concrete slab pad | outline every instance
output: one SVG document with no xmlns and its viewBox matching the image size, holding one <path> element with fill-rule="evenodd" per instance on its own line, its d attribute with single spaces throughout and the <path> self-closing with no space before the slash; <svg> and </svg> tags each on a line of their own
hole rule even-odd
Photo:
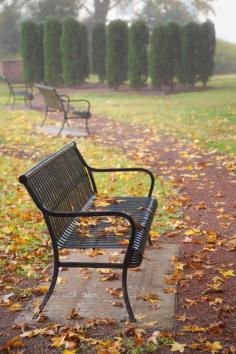
<svg viewBox="0 0 236 354">
<path fill-rule="evenodd" d="M 128 320 L 126 309 L 122 298 L 118 299 L 107 292 L 107 288 L 121 288 L 121 270 L 112 270 L 120 275 L 118 280 L 103 281 L 99 278 L 108 276 L 110 274 L 101 274 L 95 269 L 85 269 L 71 268 L 60 272 L 59 277 L 59 281 L 51 297 L 44 310 L 44 314 L 48 317 L 48 321 L 59 323 L 73 321 L 67 319 L 73 308 L 78 312 L 78 314 L 86 319 L 99 318 L 112 318 L 119 322 Z M 160 249 L 148 249 L 141 267 L 141 271 L 128 270 L 128 290 L 131 304 L 139 325 L 153 321 L 157 321 L 156 326 L 161 329 L 169 330 L 173 328 L 175 309 L 175 293 L 165 293 L 163 289 L 169 287 L 163 281 L 163 276 L 172 272 L 172 268 L 170 264 L 171 257 L 179 255 L 179 249 L 178 245 L 172 244 L 163 244 Z M 30 302 L 27 308 L 24 312 L 20 313 L 16 320 L 17 323 L 36 323 L 32 318 L 33 308 L 33 300 L 42 300 L 37 297 Z M 80 253 L 76 252 L 71 253 L 65 260 L 96 261 L 88 256 L 88 251 L 84 251 Z M 143 297 L 149 293 L 159 296 L 160 301 L 151 303 L 143 300 Z M 98 255 L 95 260 L 101 262 L 107 261 L 109 255 Z M 123 307 L 115 307 L 114 303 L 119 304 Z"/>
<path fill-rule="evenodd" d="M 88 136 L 88 135 L 87 131 L 73 127 L 65 127 L 61 133 L 60 136 L 79 137 L 83 137 Z M 37 127 L 36 130 L 37 132 L 42 133 L 53 136 L 57 136 L 59 131 L 60 131 L 61 125 L 59 126 L 51 126 Z"/>
</svg>

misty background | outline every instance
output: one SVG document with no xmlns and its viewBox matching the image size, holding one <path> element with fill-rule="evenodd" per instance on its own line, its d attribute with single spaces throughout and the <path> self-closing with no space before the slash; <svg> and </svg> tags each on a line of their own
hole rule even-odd
<svg viewBox="0 0 236 354">
<path fill-rule="evenodd" d="M 215 23 L 217 39 L 216 58 L 216 73 L 232 73 L 236 72 L 236 34 L 234 20 L 236 8 L 236 0 L 138 0 L 44 0 L 0 0 L 0 59 L 16 59 L 21 57 L 20 49 L 21 47 L 20 32 L 22 20 L 31 19 L 37 22 L 43 22 L 47 16 L 53 16 L 61 20 L 65 16 L 69 15 L 86 24 L 89 32 L 95 22 L 109 23 L 109 21 L 120 18 L 130 23 L 138 18 L 144 20 L 151 30 L 155 23 L 167 23 L 170 21 L 174 21 L 182 25 L 192 21 L 202 22 L 209 19 Z"/>
</svg>

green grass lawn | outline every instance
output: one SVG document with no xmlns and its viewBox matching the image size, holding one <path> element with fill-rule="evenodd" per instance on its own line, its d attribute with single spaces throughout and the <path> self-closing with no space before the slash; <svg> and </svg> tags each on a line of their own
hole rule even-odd
<svg viewBox="0 0 236 354">
<path fill-rule="evenodd" d="M 0 211 L 1 225 L 0 242 L 0 276 L 8 267 L 10 273 L 33 277 L 38 273 L 35 269 L 44 269 L 50 252 L 45 252 L 46 241 L 48 237 L 42 217 L 31 200 L 24 188 L 18 181 L 18 177 L 47 155 L 57 150 L 71 141 L 71 138 L 59 137 L 53 137 L 35 133 L 35 126 L 42 121 L 42 114 L 31 111 L 0 110 L 0 131 L 2 151 L 0 158 L 1 171 L 0 186 L 2 201 Z M 99 194 L 111 196 L 130 195 L 146 195 L 149 187 L 149 179 L 139 174 L 101 174 L 97 173 L 96 178 Z M 93 137 L 77 139 L 77 145 L 89 164 L 96 167 L 132 167 L 140 165 L 140 162 L 129 160 L 118 150 L 101 146 L 93 141 Z M 177 208 L 169 208 L 176 193 L 171 183 L 156 177 L 156 186 L 154 194 L 159 199 L 159 212 L 153 225 L 152 236 L 156 237 L 170 228 L 171 220 L 174 224 L 178 216 L 174 214 Z M 14 262 L 10 261 L 14 254 Z"/>
<path fill-rule="evenodd" d="M 152 126 L 158 134 L 172 134 L 181 139 L 192 141 L 205 147 L 217 149 L 222 152 L 236 152 L 236 76 L 225 76 L 223 77 L 214 77 L 210 84 L 210 89 L 205 91 L 164 96 L 123 94 L 118 92 L 81 94 L 77 97 L 86 97 L 91 100 L 94 112 L 122 122 L 133 122 L 145 126 Z M 70 138 L 52 137 L 35 133 L 35 127 L 42 119 L 41 113 L 27 111 L 6 110 L 2 108 L 0 112 L 0 129 L 1 143 L 4 149 L 0 160 L 2 173 L 0 180 L 1 193 L 3 197 L 1 212 L 1 221 L 0 252 L 16 253 L 19 258 L 17 265 L 17 271 L 25 271 L 29 274 L 33 274 L 31 268 L 25 267 L 25 256 L 31 255 L 27 260 L 27 264 L 37 264 L 33 251 L 41 244 L 41 236 L 46 237 L 44 225 L 38 213 L 23 188 L 19 186 L 18 176 L 34 165 L 38 161 L 50 153 L 55 151 L 70 141 Z M 79 148 L 89 163 L 97 167 L 108 167 L 133 166 L 142 163 L 129 160 L 119 151 L 113 148 L 108 148 L 97 144 L 91 136 L 90 138 L 77 138 Z M 99 191 L 109 195 L 136 194 L 137 188 L 143 194 L 147 189 L 147 182 L 140 174 L 131 179 L 131 175 L 106 176 L 102 174 L 98 178 Z M 166 231 L 175 220 L 175 210 L 170 212 L 168 206 L 173 204 L 175 192 L 171 184 L 157 177 L 155 193 L 160 203 L 158 215 L 154 224 L 154 232 L 158 234 Z M 3 270 L 8 261 L 6 257 L 2 257 L 0 264 Z"/>
<path fill-rule="evenodd" d="M 81 93 L 75 96 L 79 98 L 85 97 L 91 100 L 92 104 L 92 108 L 94 112 L 122 122 L 131 122 L 153 127 L 158 133 L 174 135 L 182 139 L 187 139 L 210 149 L 216 149 L 221 152 L 236 152 L 236 75 L 214 76 L 209 84 L 209 89 L 205 91 L 181 93 L 163 96 L 121 93 L 112 91 L 107 93 Z"/>
</svg>

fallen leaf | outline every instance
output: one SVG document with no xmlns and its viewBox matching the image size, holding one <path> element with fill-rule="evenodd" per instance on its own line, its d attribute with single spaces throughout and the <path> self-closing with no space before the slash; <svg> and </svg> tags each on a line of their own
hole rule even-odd
<svg viewBox="0 0 236 354">
<path fill-rule="evenodd" d="M 190 332 L 205 332 L 206 330 L 206 328 L 204 327 L 200 327 L 196 325 L 190 325 L 188 326 L 184 326 L 180 329 L 183 331 Z"/>
<path fill-rule="evenodd" d="M 179 352 L 183 353 L 185 350 L 186 344 L 182 344 L 175 341 L 171 344 L 171 348 L 170 351 L 173 352 Z"/>
</svg>

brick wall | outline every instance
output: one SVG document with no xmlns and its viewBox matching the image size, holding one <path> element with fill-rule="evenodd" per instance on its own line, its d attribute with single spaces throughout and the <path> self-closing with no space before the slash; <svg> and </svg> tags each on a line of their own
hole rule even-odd
<svg viewBox="0 0 236 354">
<path fill-rule="evenodd" d="M 0 73 L 7 77 L 10 82 L 23 82 L 23 66 L 21 61 L 19 60 L 7 60 L 9 61 L 4 61 L 0 62 Z"/>
</svg>

